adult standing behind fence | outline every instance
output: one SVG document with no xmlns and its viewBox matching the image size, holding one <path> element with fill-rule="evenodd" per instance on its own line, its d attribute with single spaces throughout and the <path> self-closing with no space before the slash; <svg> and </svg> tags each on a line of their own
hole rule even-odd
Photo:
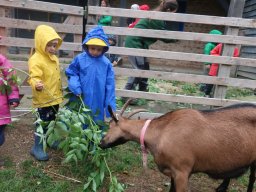
<svg viewBox="0 0 256 192">
<path fill-rule="evenodd" d="M 149 46 L 154 43 L 158 40 L 158 38 L 137 37 L 135 36 L 127 36 L 125 40 L 125 47 L 130 48 L 149 49 Z M 166 22 L 161 20 L 155 20 L 144 18 L 143 18 L 136 24 L 134 28 L 146 29 L 163 30 L 169 30 L 169 29 Z M 126 90 L 130 90 L 135 89 L 138 84 L 138 90 L 141 91 L 147 91 L 148 82 L 147 84 L 148 79 L 146 78 L 129 77 L 125 87 Z M 128 56 L 129 61 L 135 69 L 149 70 L 149 63 L 147 62 L 145 57 L 137 56 Z M 170 12 L 176 12 L 178 8 L 178 4 L 176 0 L 165 0 L 161 2 L 161 4 L 153 11 Z M 163 41 L 167 43 L 173 42 L 175 40 L 165 39 L 160 39 L 159 37 L 159 40 Z"/>
<path fill-rule="evenodd" d="M 98 25 L 105 26 L 111 26 L 112 22 L 112 16 L 107 16 L 103 15 L 99 17 L 98 21 Z M 107 1 L 103 0 L 101 2 L 101 7 L 109 7 L 109 5 Z"/>
</svg>

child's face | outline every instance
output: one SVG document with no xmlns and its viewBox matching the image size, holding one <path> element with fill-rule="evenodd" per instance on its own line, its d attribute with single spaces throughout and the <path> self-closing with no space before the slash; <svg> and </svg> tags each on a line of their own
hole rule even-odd
<svg viewBox="0 0 256 192">
<path fill-rule="evenodd" d="M 106 7 L 107 6 L 106 2 L 102 0 L 101 3 L 101 7 Z"/>
<path fill-rule="evenodd" d="M 47 43 L 46 47 L 45 52 L 51 55 L 57 54 L 56 53 L 58 45 L 58 39 L 55 39 Z"/>
<path fill-rule="evenodd" d="M 104 47 L 102 46 L 92 45 L 88 45 L 88 51 L 90 54 L 91 55 L 95 57 L 100 56 L 102 54 Z"/>
<path fill-rule="evenodd" d="M 108 41 L 110 45 L 114 45 L 115 44 L 113 40 L 112 39 L 108 39 Z"/>
</svg>

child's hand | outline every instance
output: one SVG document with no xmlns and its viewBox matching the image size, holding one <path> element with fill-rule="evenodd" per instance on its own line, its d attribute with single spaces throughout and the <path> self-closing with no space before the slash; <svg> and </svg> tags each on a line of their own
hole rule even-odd
<svg viewBox="0 0 256 192">
<path fill-rule="evenodd" d="M 41 81 L 37 82 L 37 84 L 35 85 L 35 89 L 38 91 L 42 91 L 44 87 L 44 83 L 43 85 L 42 81 Z"/>
<path fill-rule="evenodd" d="M 117 64 L 116 60 L 115 62 L 114 60 L 112 64 L 114 65 L 112 66 L 114 66 L 118 65 Z"/>
<path fill-rule="evenodd" d="M 16 107 L 20 104 L 17 102 L 11 102 L 10 106 L 15 108 Z"/>
</svg>

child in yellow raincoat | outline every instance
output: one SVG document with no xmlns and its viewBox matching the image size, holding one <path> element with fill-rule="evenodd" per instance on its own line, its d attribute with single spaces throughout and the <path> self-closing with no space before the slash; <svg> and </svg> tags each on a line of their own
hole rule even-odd
<svg viewBox="0 0 256 192">
<path fill-rule="evenodd" d="M 41 25 L 36 28 L 35 35 L 35 52 L 30 58 L 28 62 L 29 66 L 29 71 L 30 77 L 28 81 L 32 88 L 33 102 L 33 107 L 37 108 L 41 120 L 48 122 L 55 119 L 55 116 L 59 108 L 59 104 L 63 102 L 63 98 L 60 72 L 59 61 L 58 57 L 55 55 L 57 50 L 61 46 L 62 40 L 60 37 L 52 27 L 45 25 Z M 49 159 L 48 153 L 44 152 L 42 143 L 40 141 L 40 137 L 35 134 L 35 142 L 30 152 L 37 160 L 44 161 Z M 44 129 L 44 133 L 48 130 Z"/>
</svg>

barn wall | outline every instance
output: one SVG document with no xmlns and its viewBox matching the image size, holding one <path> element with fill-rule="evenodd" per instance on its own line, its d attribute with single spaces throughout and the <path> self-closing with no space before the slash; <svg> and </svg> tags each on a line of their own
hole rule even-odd
<svg viewBox="0 0 256 192">
<path fill-rule="evenodd" d="M 256 19 L 256 0 L 247 0 L 245 4 L 244 12 L 243 14 L 243 18 L 245 18 Z M 256 68 L 243 66 L 239 66 L 237 70 L 237 77 L 243 78 L 256 79 Z M 256 58 L 256 46 L 242 46 L 241 49 L 241 57 L 250 58 Z M 256 37 L 256 29 L 246 29 L 241 32 L 246 36 L 255 37 Z"/>
</svg>

